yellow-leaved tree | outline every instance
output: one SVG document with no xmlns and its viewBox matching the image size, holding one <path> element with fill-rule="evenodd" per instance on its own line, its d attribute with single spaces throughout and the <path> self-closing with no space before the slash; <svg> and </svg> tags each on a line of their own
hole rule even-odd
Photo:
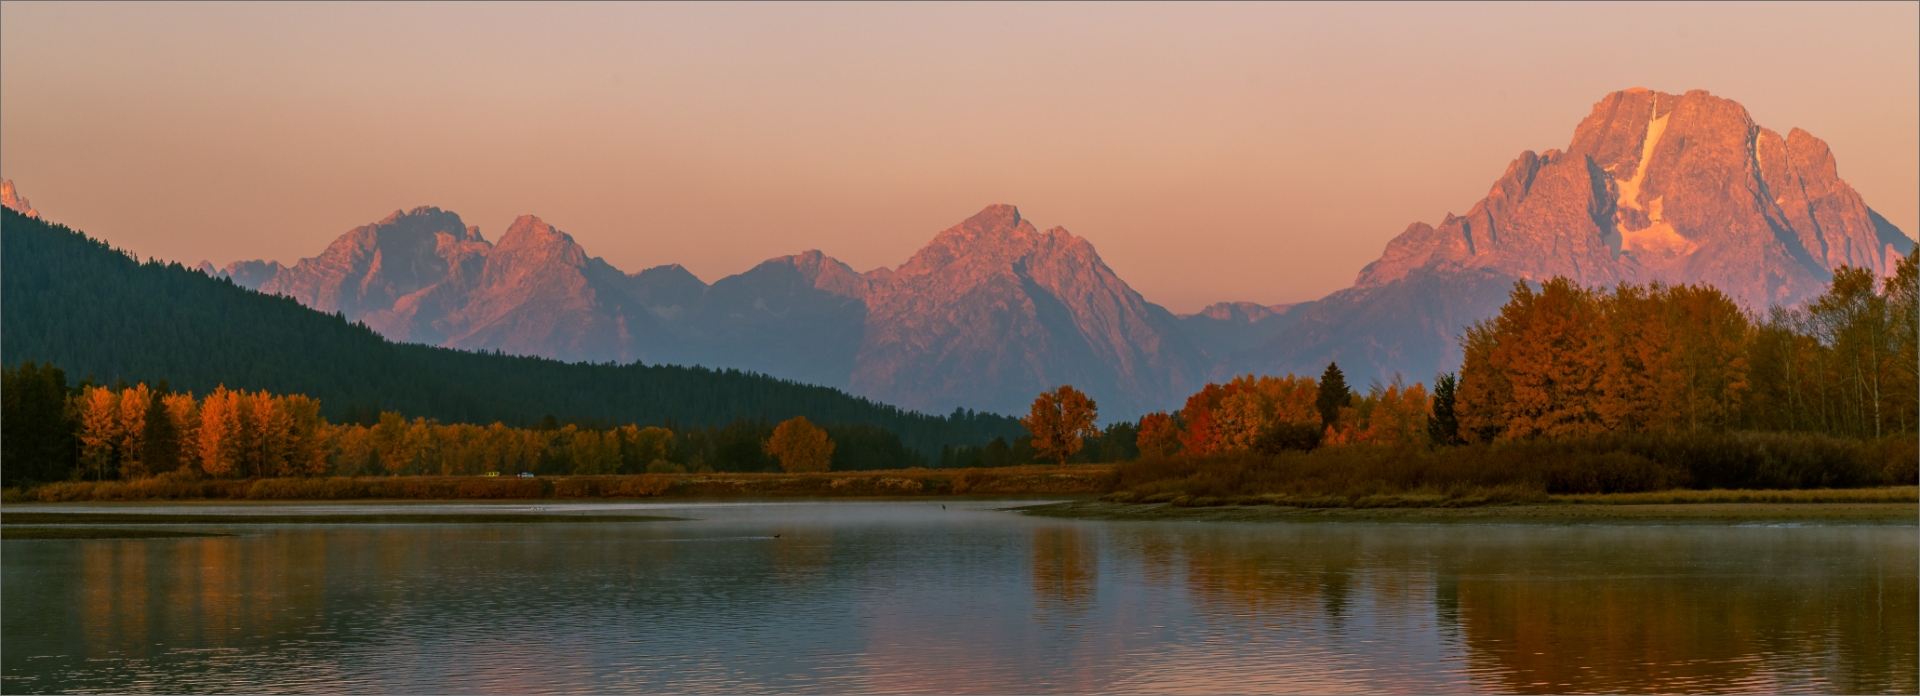
<svg viewBox="0 0 1920 696">
<path fill-rule="evenodd" d="M 803 415 L 781 423 L 775 428 L 771 437 L 763 445 L 765 452 L 777 459 L 784 470 L 791 473 L 829 471 L 835 446 L 824 430 L 813 424 Z"/>
<path fill-rule="evenodd" d="M 1063 465 L 1084 446 L 1083 438 L 1099 436 L 1099 432 L 1094 424 L 1097 418 L 1097 406 L 1095 402 L 1068 384 L 1042 394 L 1033 402 L 1029 415 L 1020 421 L 1033 436 L 1032 444 L 1038 456 L 1054 460 Z"/>
<path fill-rule="evenodd" d="M 77 411 L 78 433 L 81 444 L 80 463 L 95 479 L 105 479 L 112 475 L 111 469 L 116 460 L 116 450 L 123 440 L 124 429 L 120 420 L 119 394 L 108 388 L 90 387 L 75 398 L 73 408 Z"/>
</svg>

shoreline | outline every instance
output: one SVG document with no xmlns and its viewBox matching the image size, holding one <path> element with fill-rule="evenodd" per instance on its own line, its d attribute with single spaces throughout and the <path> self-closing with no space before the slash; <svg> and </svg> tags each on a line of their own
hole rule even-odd
<svg viewBox="0 0 1920 696">
<path fill-rule="evenodd" d="M 1283 522 L 1300 523 L 1405 523 L 1428 524 L 1470 523 L 1739 524 L 1760 522 L 1920 526 L 1920 502 L 1745 502 L 1651 503 L 1639 504 L 1555 502 L 1456 507 L 1355 508 L 1351 507 L 1299 507 L 1272 505 L 1234 505 L 1207 507 L 1184 507 L 1163 503 L 1132 503 L 1086 500 L 1007 508 L 1009 512 L 1038 517 L 1100 521 Z"/>
<path fill-rule="evenodd" d="M 61 540 L 113 540 L 217 538 L 238 536 L 230 533 L 207 531 L 197 531 L 84 527 L 40 527 L 0 526 L 0 541 Z"/>
</svg>

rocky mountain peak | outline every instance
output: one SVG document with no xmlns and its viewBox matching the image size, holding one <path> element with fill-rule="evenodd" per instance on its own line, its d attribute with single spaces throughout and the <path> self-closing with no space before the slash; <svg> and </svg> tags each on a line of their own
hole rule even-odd
<svg viewBox="0 0 1920 696">
<path fill-rule="evenodd" d="M 1011 205 L 994 205 L 940 233 L 869 296 L 865 333 L 850 386 L 855 393 L 916 409 L 943 411 L 961 405 L 1015 413 L 1040 389 L 1061 384 L 1087 385 L 1088 393 L 1103 404 L 1103 413 L 1126 415 L 1167 403 L 1199 373 L 1200 352 L 1179 335 L 1175 318 L 1164 309 L 1145 301 L 1101 261 L 1091 244 L 1058 226 L 1041 233 Z"/>
<path fill-rule="evenodd" d="M 1566 151 L 1522 152 L 1484 198 L 1462 216 L 1449 215 L 1438 227 L 1416 222 L 1390 242 L 1381 258 L 1361 271 L 1355 287 L 1377 287 L 1406 277 L 1413 269 L 1484 269 L 1519 278 L 1569 277 L 1591 286 L 1623 282 L 1712 283 L 1756 309 L 1774 303 L 1792 304 L 1817 292 L 1836 266 L 1853 265 L 1885 273 L 1912 247 L 1912 241 L 1880 220 L 1840 177 L 1827 144 L 1796 128 L 1785 138 L 1755 124 L 1741 104 L 1698 90 L 1676 95 L 1636 88 L 1608 94 L 1576 128 Z"/>
<path fill-rule="evenodd" d="M 841 297 L 866 298 L 872 287 L 872 280 L 854 271 L 848 265 L 817 250 L 809 250 L 799 254 L 776 258 L 764 263 L 776 263 L 790 265 L 815 288 Z"/>
<path fill-rule="evenodd" d="M 0 179 L 0 205 L 32 218 L 39 218 L 37 210 L 32 207 L 28 200 L 19 194 L 13 181 L 9 179 Z"/>
<path fill-rule="evenodd" d="M 550 279 L 559 268 L 580 269 L 588 266 L 589 259 L 583 248 L 570 236 L 533 215 L 521 215 L 507 228 L 487 258 L 484 283 L 490 285 L 535 283 Z"/>
<path fill-rule="evenodd" d="M 1220 302 L 1208 306 L 1195 313 L 1181 316 L 1181 318 L 1198 317 L 1221 321 L 1248 322 L 1257 322 L 1285 312 L 1293 304 L 1263 305 L 1251 302 Z"/>
<path fill-rule="evenodd" d="M 402 297 L 442 281 L 465 259 L 486 254 L 487 244 L 454 213 L 429 206 L 396 212 L 373 224 L 354 228 L 335 240 L 321 255 L 303 260 L 275 274 L 258 288 L 262 292 L 291 296 L 310 307 L 329 312 L 340 312 L 354 321 L 374 312 L 390 309 Z"/>
<path fill-rule="evenodd" d="M 894 273 L 896 279 L 933 273 L 956 261 L 969 257 L 1008 260 L 1018 257 L 1032 250 L 1041 236 L 1031 223 L 1023 219 L 1015 205 L 996 204 L 988 206 L 979 213 L 940 233 Z"/>
</svg>

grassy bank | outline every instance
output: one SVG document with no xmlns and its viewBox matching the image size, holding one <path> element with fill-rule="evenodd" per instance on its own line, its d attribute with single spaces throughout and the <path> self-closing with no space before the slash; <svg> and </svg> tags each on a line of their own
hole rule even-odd
<svg viewBox="0 0 1920 696">
<path fill-rule="evenodd" d="M 6 503 L 213 500 L 494 500 L 784 497 L 845 497 L 983 495 L 1096 495 L 1113 489 L 1113 465 L 1032 466 L 965 469 L 919 469 L 791 474 L 753 473 L 667 474 L 522 478 L 453 477 L 351 477 L 268 479 L 206 479 L 171 474 L 129 481 L 65 482 L 5 492 Z"/>
</svg>

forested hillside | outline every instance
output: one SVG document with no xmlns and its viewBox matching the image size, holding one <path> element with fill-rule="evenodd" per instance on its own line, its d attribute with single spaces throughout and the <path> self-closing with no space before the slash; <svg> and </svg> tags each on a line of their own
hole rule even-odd
<svg viewBox="0 0 1920 696">
<path fill-rule="evenodd" d="M 452 423 L 532 424 L 546 417 L 680 427 L 720 425 L 740 419 L 775 422 L 802 415 L 818 423 L 877 426 L 897 434 L 909 448 L 935 456 L 943 446 L 976 446 L 1024 432 L 1014 418 L 968 411 L 937 418 L 854 397 L 840 391 L 731 370 L 642 365 L 584 364 L 392 343 L 363 326 L 305 308 L 291 299 L 262 295 L 175 263 L 143 262 L 68 228 L 4 210 L 0 249 L 0 352 L 8 365 L 34 359 L 104 383 L 166 380 L 173 390 L 205 393 L 219 386 L 307 395 L 320 400 L 324 416 L 336 421 L 363 420 L 385 410 Z"/>
</svg>

